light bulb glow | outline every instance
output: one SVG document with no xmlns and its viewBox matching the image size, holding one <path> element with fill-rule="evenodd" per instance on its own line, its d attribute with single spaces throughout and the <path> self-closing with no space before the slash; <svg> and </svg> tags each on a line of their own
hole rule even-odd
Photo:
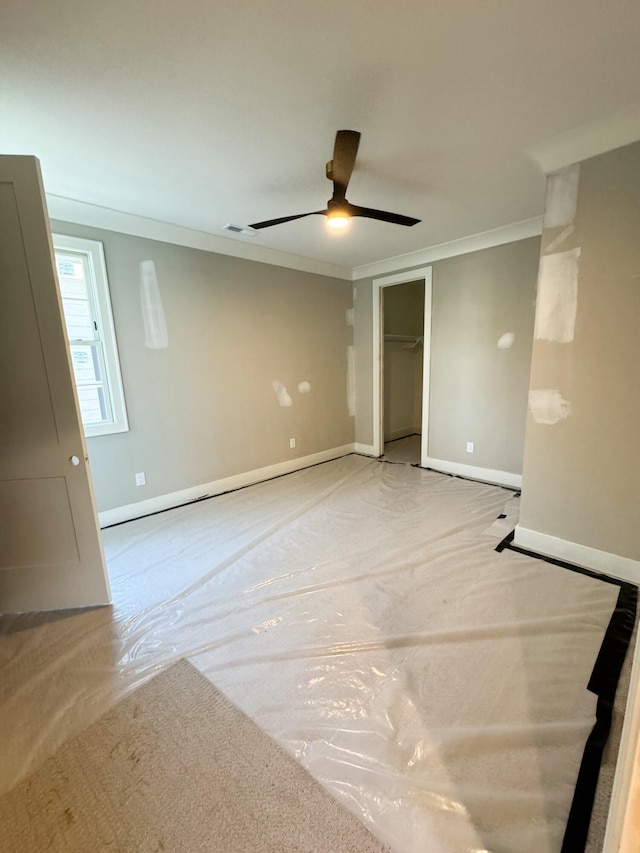
<svg viewBox="0 0 640 853">
<path fill-rule="evenodd" d="M 345 216 L 341 215 L 335 215 L 327 218 L 327 223 L 330 227 L 338 229 L 343 228 L 347 226 L 349 222 L 349 218 Z"/>
</svg>

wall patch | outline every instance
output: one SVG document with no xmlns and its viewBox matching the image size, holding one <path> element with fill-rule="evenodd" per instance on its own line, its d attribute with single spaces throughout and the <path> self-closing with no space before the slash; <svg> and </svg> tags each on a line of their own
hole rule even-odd
<svg viewBox="0 0 640 853">
<path fill-rule="evenodd" d="M 497 348 L 502 349 L 509 349 L 513 345 L 515 338 L 515 334 L 511 332 L 505 332 L 499 339 L 497 343 Z"/>
<path fill-rule="evenodd" d="M 559 391 L 552 389 L 536 389 L 529 392 L 529 409 L 536 423 L 548 425 L 553 425 L 567 418 L 571 412 L 571 403 L 563 399 Z"/>
<path fill-rule="evenodd" d="M 548 176 L 544 220 L 544 228 L 551 228 L 567 226 L 573 223 L 576 214 L 580 168 L 579 164 L 574 164 Z"/>
<path fill-rule="evenodd" d="M 277 380 L 273 380 L 272 385 L 273 389 L 279 404 L 282 407 L 290 407 L 293 405 L 293 401 L 284 384 Z"/>
<path fill-rule="evenodd" d="M 542 256 L 540 262 L 534 333 L 536 339 L 568 344 L 573 341 L 577 308 L 578 274 L 578 261 L 581 251 L 580 247 L 566 252 Z"/>
<path fill-rule="evenodd" d="M 157 275 L 154 260 L 144 260 L 139 265 L 140 291 L 140 298 L 145 337 L 145 347 L 152 349 L 164 349 L 168 347 L 168 333 L 165 313 L 157 279 Z"/>
<path fill-rule="evenodd" d="M 347 407 L 349 416 L 354 418 L 356 410 L 355 374 L 355 354 L 353 345 L 349 345 L 347 348 Z"/>
<path fill-rule="evenodd" d="M 553 252 L 561 246 L 575 230 L 575 225 L 569 225 L 553 240 L 548 245 L 545 249 L 545 253 L 549 254 Z"/>
</svg>

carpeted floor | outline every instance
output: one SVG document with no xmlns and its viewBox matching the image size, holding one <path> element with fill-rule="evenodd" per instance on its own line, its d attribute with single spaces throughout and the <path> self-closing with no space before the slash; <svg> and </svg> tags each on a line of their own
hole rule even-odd
<svg viewBox="0 0 640 853">
<path fill-rule="evenodd" d="M 81 734 L 71 739 L 32 775 L 0 799 L 0 852 L 5 853 L 79 853 L 165 851 L 172 853 L 281 853 L 288 850 L 309 853 L 382 853 L 389 849 L 374 839 L 361 823 L 289 756 L 186 661 L 180 661 L 137 690 Z"/>
</svg>

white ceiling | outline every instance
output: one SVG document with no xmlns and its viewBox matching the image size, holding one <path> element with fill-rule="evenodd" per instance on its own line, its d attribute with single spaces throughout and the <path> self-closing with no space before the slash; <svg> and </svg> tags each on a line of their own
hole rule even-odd
<svg viewBox="0 0 640 853">
<path fill-rule="evenodd" d="M 362 0 L 252 0 L 28 0 L 4 0 L 0 21 L 0 75 L 4 106 L 0 137 L 1 153 L 35 154 L 41 159 L 46 192 L 223 236 L 225 222 L 241 224 L 323 208 L 331 192 L 323 167 L 330 157 L 337 128 L 362 131 L 359 156 L 348 193 L 351 202 L 422 218 L 423 222 L 411 229 L 359 218 L 344 233 L 329 232 L 322 217 L 311 217 L 238 239 L 335 264 L 357 266 L 537 216 L 543 211 L 543 173 L 524 150 L 556 135 L 640 105 L 640 3 L 636 0 Z"/>
</svg>

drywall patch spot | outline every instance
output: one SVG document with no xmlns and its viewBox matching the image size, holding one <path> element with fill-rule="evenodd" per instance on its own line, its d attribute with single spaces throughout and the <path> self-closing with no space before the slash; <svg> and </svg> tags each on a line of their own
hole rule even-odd
<svg viewBox="0 0 640 853">
<path fill-rule="evenodd" d="M 311 389 L 311 385 L 308 381 L 304 380 L 297 385 L 299 394 L 306 394 L 310 393 Z"/>
<path fill-rule="evenodd" d="M 355 417 L 356 409 L 355 374 L 355 354 L 353 345 L 349 345 L 347 348 L 347 406 L 349 417 Z"/>
<path fill-rule="evenodd" d="M 277 380 L 273 380 L 272 385 L 273 389 L 279 404 L 282 407 L 290 407 L 293 405 L 293 401 L 284 384 Z"/>
<path fill-rule="evenodd" d="M 553 425 L 567 418 L 571 413 L 571 403 L 563 399 L 559 391 L 554 389 L 536 389 L 529 392 L 529 409 L 536 423 L 547 425 Z"/>
<path fill-rule="evenodd" d="M 154 260 L 144 260 L 139 265 L 140 289 L 140 297 L 145 336 L 145 347 L 152 349 L 164 349 L 168 347 L 168 333 L 165 313 L 157 279 L 157 275 Z"/>
<path fill-rule="evenodd" d="M 498 339 L 497 344 L 497 349 L 507 349 L 511 348 L 514 342 L 515 338 L 515 334 L 511 332 L 506 332 Z"/>
<path fill-rule="evenodd" d="M 354 309 L 352 308 L 348 308 L 350 309 L 346 309 L 345 315 L 346 319 L 346 325 L 349 326 L 353 326 L 354 324 Z"/>
<path fill-rule="evenodd" d="M 535 339 L 561 343 L 569 343 L 573 340 L 577 310 L 578 272 L 578 261 L 581 251 L 581 247 L 571 250 L 541 257 L 538 286 L 534 334 Z"/>
<path fill-rule="evenodd" d="M 575 225 L 570 225 L 564 229 L 556 238 L 549 243 L 545 250 L 545 255 L 553 252 L 562 245 L 575 230 Z"/>
<path fill-rule="evenodd" d="M 573 222 L 576 214 L 580 168 L 579 164 L 574 164 L 548 176 L 545 204 L 544 228 L 551 228 L 567 226 Z"/>
</svg>

